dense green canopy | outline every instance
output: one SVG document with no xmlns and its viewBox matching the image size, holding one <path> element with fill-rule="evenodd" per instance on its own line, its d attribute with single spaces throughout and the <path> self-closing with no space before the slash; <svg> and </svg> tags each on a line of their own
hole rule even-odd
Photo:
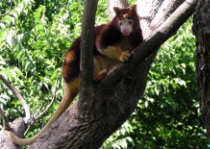
<svg viewBox="0 0 210 149">
<path fill-rule="evenodd" d="M 11 2 L 7 0 L 1 0 L 0 5 L 0 74 L 4 75 L 11 83 L 22 95 L 30 106 L 31 113 L 36 116 L 45 109 L 52 99 L 56 88 L 56 80 L 58 83 L 56 101 L 47 113 L 35 123 L 28 135 L 29 137 L 41 129 L 54 112 L 58 105 L 63 93 L 62 86 L 61 67 L 65 52 L 76 37 L 79 36 L 81 29 L 81 18 L 84 6 L 84 0 L 71 0 L 67 1 L 63 0 L 15 0 Z M 195 44 L 194 38 L 191 31 L 192 21 L 188 20 L 181 28 L 177 34 L 161 47 L 156 59 L 148 76 L 147 87 L 143 97 L 140 100 L 137 108 L 133 114 L 125 124 L 105 142 L 103 148 L 110 149 L 144 148 L 147 149 L 159 148 L 166 149 L 182 149 L 193 148 L 206 149 L 209 143 L 201 119 L 199 112 L 199 103 L 196 90 L 194 58 Z M 22 106 L 15 96 L 14 96 L 1 81 L 0 86 L 0 106 L 5 112 L 10 121 L 20 116 L 24 116 L 24 111 Z M 96 24 L 106 23 L 108 20 L 106 0 L 99 0 L 97 15 L 96 20 Z"/>
</svg>

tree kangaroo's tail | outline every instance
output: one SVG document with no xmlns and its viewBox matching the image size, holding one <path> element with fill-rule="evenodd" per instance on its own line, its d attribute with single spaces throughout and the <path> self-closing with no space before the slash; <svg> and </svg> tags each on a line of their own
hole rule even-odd
<svg viewBox="0 0 210 149">
<path fill-rule="evenodd" d="M 58 119 L 63 112 L 67 109 L 70 104 L 74 99 L 77 95 L 79 91 L 79 82 L 77 78 L 70 83 L 68 83 L 64 82 L 64 95 L 60 104 L 56 111 L 52 117 L 49 121 L 44 127 L 41 131 L 34 136 L 30 138 L 24 139 L 25 138 L 20 138 L 13 134 L 12 132 L 8 131 L 5 130 L 5 131 L 10 139 L 15 143 L 19 145 L 25 146 L 23 145 L 29 145 L 33 143 L 48 127 Z"/>
</svg>

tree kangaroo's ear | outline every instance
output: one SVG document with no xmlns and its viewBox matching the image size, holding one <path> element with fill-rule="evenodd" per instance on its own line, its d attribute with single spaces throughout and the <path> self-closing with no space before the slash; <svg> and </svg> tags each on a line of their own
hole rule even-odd
<svg viewBox="0 0 210 149">
<path fill-rule="evenodd" d="M 130 10 L 133 11 L 137 12 L 137 4 L 133 4 L 130 6 Z"/>
<path fill-rule="evenodd" d="M 117 16 L 118 16 L 121 10 L 119 7 L 114 7 L 113 9 L 116 15 Z"/>
</svg>

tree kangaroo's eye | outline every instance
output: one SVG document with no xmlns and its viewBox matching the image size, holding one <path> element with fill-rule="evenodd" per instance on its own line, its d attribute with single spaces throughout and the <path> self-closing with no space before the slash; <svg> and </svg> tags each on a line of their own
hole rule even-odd
<svg viewBox="0 0 210 149">
<path fill-rule="evenodd" d="M 134 21 L 130 20 L 127 22 L 131 25 L 134 23 L 132 22 Z"/>
</svg>

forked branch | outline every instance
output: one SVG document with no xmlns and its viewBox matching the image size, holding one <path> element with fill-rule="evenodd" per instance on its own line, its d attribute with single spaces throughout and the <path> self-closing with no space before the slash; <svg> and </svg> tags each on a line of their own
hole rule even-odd
<svg viewBox="0 0 210 149">
<path fill-rule="evenodd" d="M 20 93 L 6 80 L 3 75 L 0 75 L 0 81 L 1 79 L 4 83 L 13 93 L 20 101 L 23 106 L 24 109 L 26 114 L 26 119 L 30 119 L 30 110 L 28 105 Z"/>
<path fill-rule="evenodd" d="M 52 105 L 56 97 L 56 93 L 58 84 L 58 77 L 57 79 L 55 91 L 53 98 L 51 102 L 46 109 L 42 112 L 36 117 L 31 117 L 29 107 L 25 100 L 24 99 L 18 91 L 3 77 L 5 76 L 0 75 L 0 78 L 4 83 L 14 94 L 21 102 L 24 108 L 26 115 L 26 120 L 25 122 L 29 124 L 29 126 L 26 131 L 25 134 L 25 136 L 33 123 L 47 112 Z M 3 119 L 3 121 L 4 129 L 8 129 L 9 127 L 9 125 L 5 116 L 2 110 L 0 108 L 0 114 Z"/>
</svg>

